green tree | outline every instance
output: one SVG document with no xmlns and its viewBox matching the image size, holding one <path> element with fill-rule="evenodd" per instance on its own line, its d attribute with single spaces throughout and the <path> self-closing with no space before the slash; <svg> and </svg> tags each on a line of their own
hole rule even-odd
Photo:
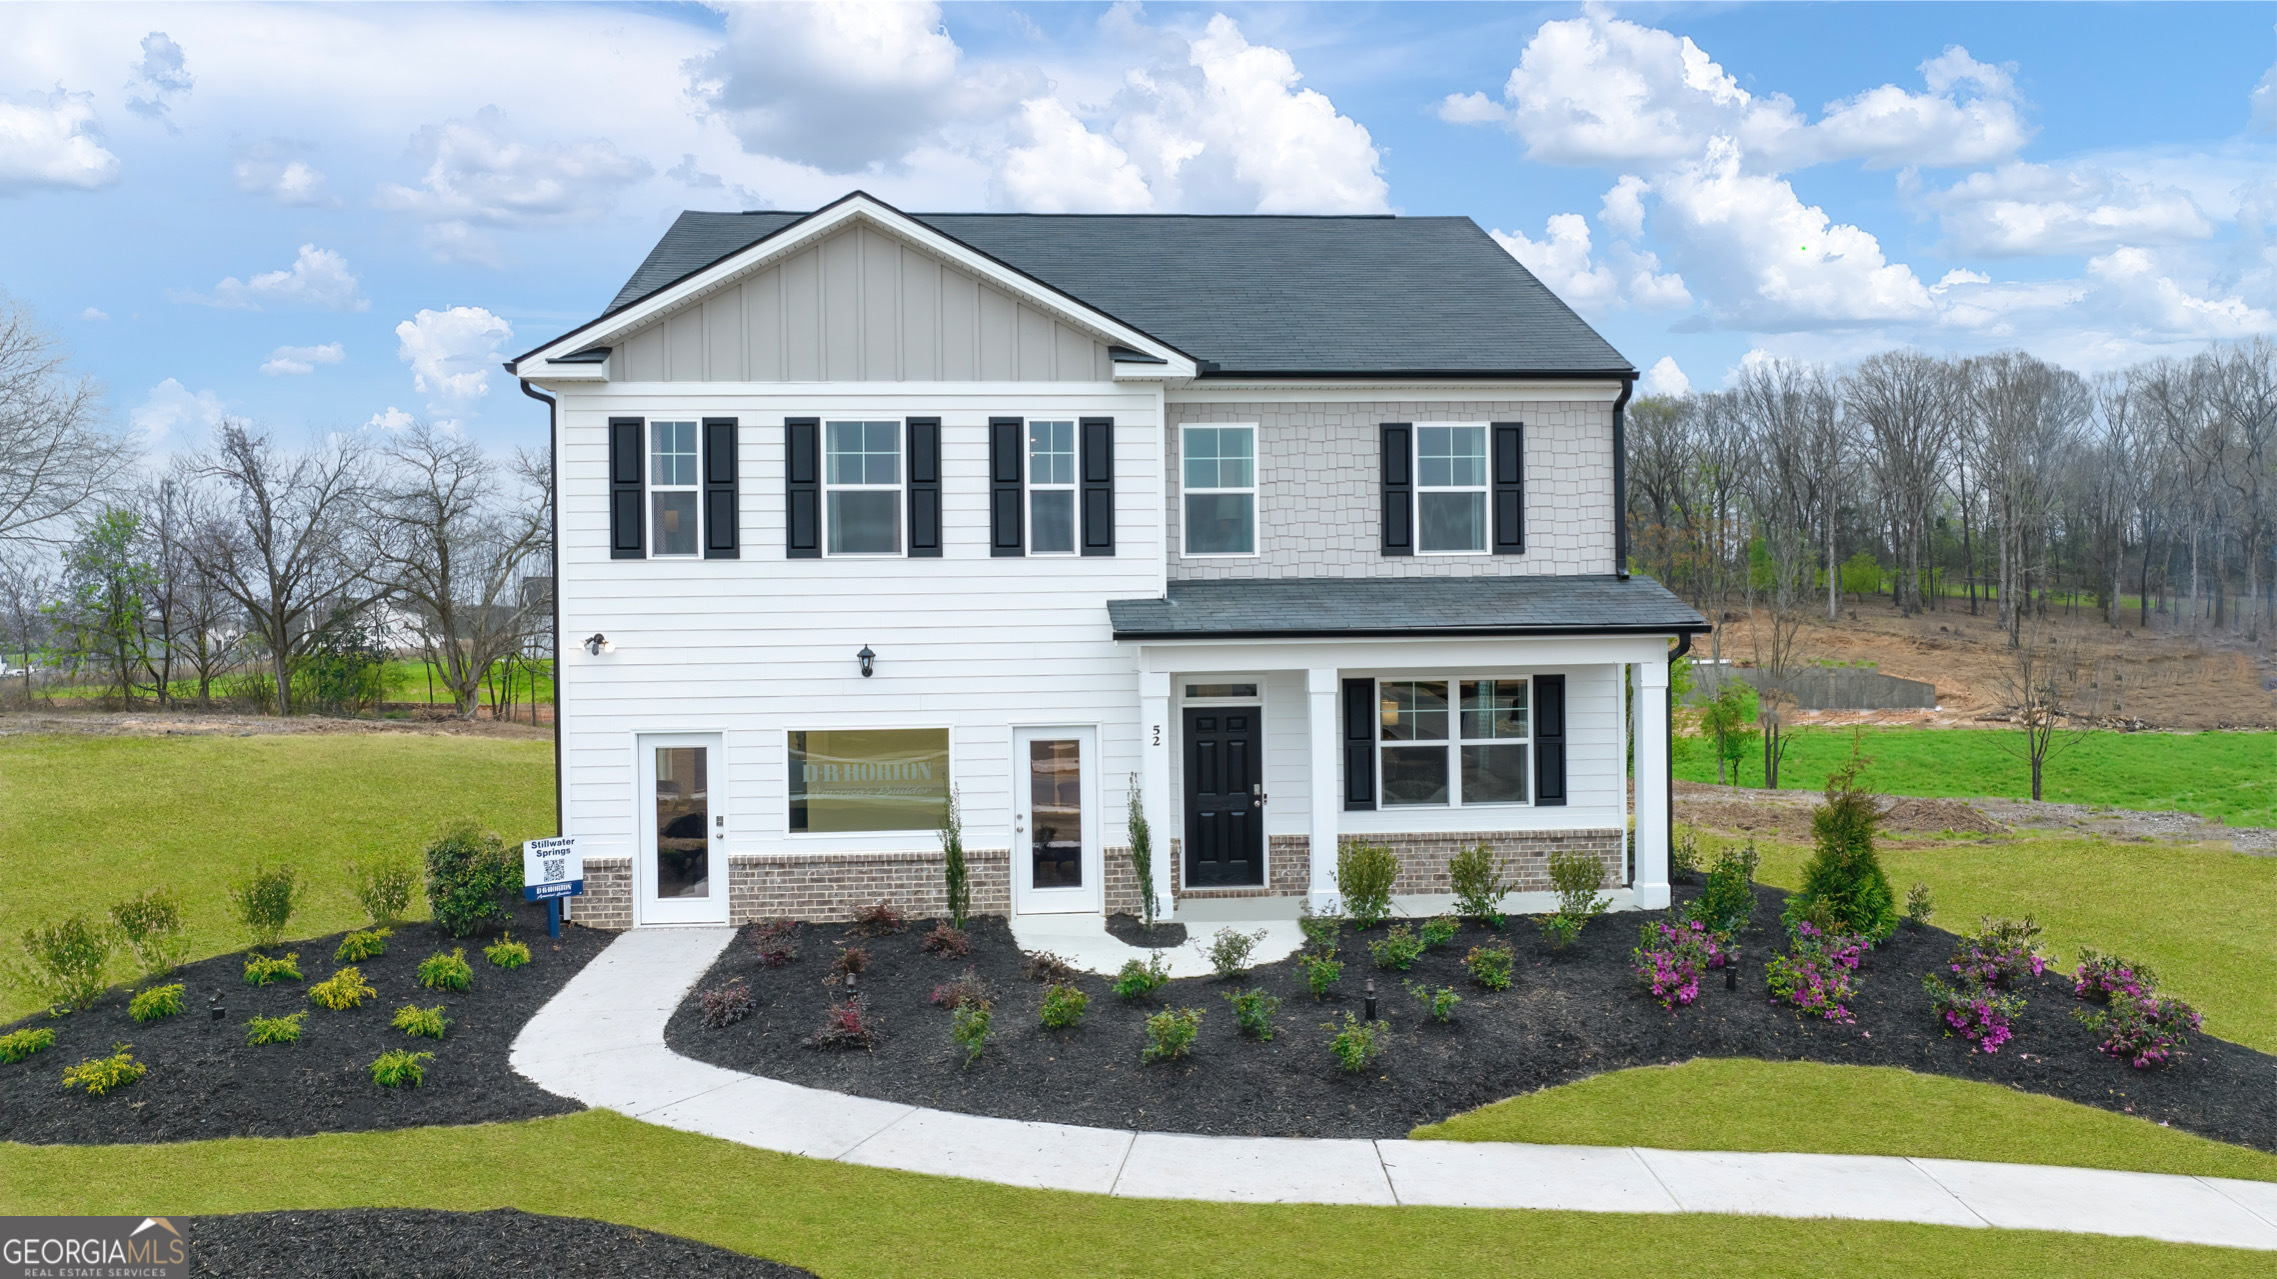
<svg viewBox="0 0 2277 1279">
<path fill-rule="evenodd" d="M 99 670 L 123 700 L 133 700 L 136 672 L 146 658 L 146 603 L 156 584 L 156 574 L 149 560 L 141 520 L 133 511 L 109 507 L 83 527 L 65 554 L 63 592 L 50 609 L 55 624 L 57 646 L 67 663 Z"/>
<path fill-rule="evenodd" d="M 1883 813 L 1875 797 L 1857 787 L 1857 778 L 1870 761 L 1858 754 L 1855 743 L 1851 760 L 1829 778 L 1823 802 L 1811 815 L 1815 852 L 1803 869 L 1801 889 L 1790 898 L 1787 915 L 1794 920 L 1822 912 L 1840 931 L 1861 934 L 1878 943 L 1895 929 L 1899 915 L 1896 897 L 1878 860 L 1875 839 Z"/>
<path fill-rule="evenodd" d="M 1755 689 L 1726 670 L 1715 696 L 1703 703 L 1701 714 L 1702 733 L 1713 743 L 1718 763 L 1719 784 L 1737 784 L 1737 763 L 1749 753 L 1759 733 L 1751 726 L 1757 717 L 1758 699 Z"/>
</svg>

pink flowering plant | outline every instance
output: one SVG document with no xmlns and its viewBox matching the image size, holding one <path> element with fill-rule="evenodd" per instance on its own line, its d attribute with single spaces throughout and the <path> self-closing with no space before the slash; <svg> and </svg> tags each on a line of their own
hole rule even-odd
<svg viewBox="0 0 2277 1279">
<path fill-rule="evenodd" d="M 1945 1025 L 1947 1038 L 1957 1034 L 1970 1042 L 1973 1050 L 1993 1054 L 2014 1036 L 2013 1022 L 2026 1003 L 2021 996 L 2006 993 L 1973 978 L 1964 979 L 1958 986 L 1948 985 L 1933 974 L 1925 974 L 1922 982 L 1934 1011 Z"/>
<path fill-rule="evenodd" d="M 2108 1010 L 2075 1009 L 2074 1017 L 2102 1038 L 2098 1048 L 2107 1055 L 2127 1061 L 2138 1070 L 2167 1065 L 2186 1041 L 2189 1033 L 2200 1030 L 2203 1016 L 2179 999 L 2147 993 L 2139 996 L 2113 995 Z"/>
<path fill-rule="evenodd" d="M 2149 967 L 2130 963 L 2115 955 L 2105 955 L 2083 947 L 2080 953 L 2080 963 L 2075 978 L 2074 993 L 2077 998 L 2099 1003 L 2111 1003 L 2122 997 L 2140 998 L 2152 994 L 2154 979 Z"/>
<path fill-rule="evenodd" d="M 1673 1012 L 1679 1005 L 1688 1005 L 1698 996 L 1700 975 L 1706 970 L 1725 966 L 1729 961 L 1728 944 L 1701 921 L 1679 918 L 1648 923 L 1640 928 L 1639 945 L 1632 951 L 1633 969 L 1663 1007 Z"/>
<path fill-rule="evenodd" d="M 1989 987 L 2008 987 L 2027 976 L 2038 977 L 2047 967 L 2047 959 L 2037 951 L 2035 942 L 2042 929 L 2029 915 L 2021 920 L 1983 918 L 1978 933 L 1962 936 L 1947 966 L 1965 984 L 1973 982 Z"/>
<path fill-rule="evenodd" d="M 1865 936 L 1854 934 L 1831 934 L 1810 920 L 1794 920 L 1789 954 L 1772 956 L 1767 965 L 1767 981 L 1772 997 L 1830 1021 L 1849 1022 L 1856 1020 L 1847 1005 L 1858 993 L 1858 968 L 1869 942 Z"/>
</svg>

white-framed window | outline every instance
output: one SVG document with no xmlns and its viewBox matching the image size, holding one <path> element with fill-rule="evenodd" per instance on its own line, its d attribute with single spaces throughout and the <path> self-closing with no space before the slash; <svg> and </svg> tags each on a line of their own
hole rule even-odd
<svg viewBox="0 0 2277 1279">
<path fill-rule="evenodd" d="M 658 421 L 649 422 L 652 531 L 651 554 L 658 557 L 695 556 L 700 552 L 699 521 L 698 423 L 694 421 Z"/>
<path fill-rule="evenodd" d="M 1484 424 L 1418 423 L 1415 428 L 1416 454 L 1417 552 L 1422 553 L 1479 553 L 1488 550 L 1488 427 Z"/>
<path fill-rule="evenodd" d="M 1248 555 L 1256 553 L 1256 426 L 1213 424 L 1184 426 L 1181 434 L 1182 482 L 1184 493 L 1184 553 L 1189 556 Z"/>
<path fill-rule="evenodd" d="M 1077 449 L 1076 423 L 1072 420 L 1032 420 L 1027 423 L 1029 467 L 1028 473 L 1029 545 L 1030 554 L 1073 554 L 1076 550 L 1076 509 Z"/>
<path fill-rule="evenodd" d="M 829 555 L 898 555 L 902 552 L 903 469 L 901 463 L 902 424 L 896 421 L 825 421 L 824 501 L 826 516 L 826 548 Z"/>
<path fill-rule="evenodd" d="M 1450 678 L 1379 680 L 1379 795 L 1383 807 L 1467 806 L 1530 803 L 1531 750 L 1530 685 L 1528 678 Z"/>
</svg>

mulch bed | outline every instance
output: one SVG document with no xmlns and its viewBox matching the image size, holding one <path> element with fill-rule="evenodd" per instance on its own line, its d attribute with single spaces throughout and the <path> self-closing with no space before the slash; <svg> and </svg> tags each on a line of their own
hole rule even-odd
<svg viewBox="0 0 2277 1279">
<path fill-rule="evenodd" d="M 809 1271 L 681 1238 L 588 1219 L 539 1216 L 507 1208 L 482 1212 L 391 1209 L 343 1209 L 190 1217 L 187 1232 L 192 1275 L 251 1279 L 273 1276 L 313 1279 L 482 1279 L 489 1276 L 587 1276 L 596 1279 L 650 1279 L 655 1276 L 693 1276 L 699 1279 L 815 1279 Z"/>
<path fill-rule="evenodd" d="M 140 1025 L 127 1014 L 127 990 L 114 989 L 92 1009 L 58 1018 L 37 1015 L 0 1030 L 45 1026 L 56 1031 L 57 1044 L 20 1063 L 0 1065 L 0 1140 L 40 1144 L 185 1141 L 240 1136 L 270 1137 L 524 1119 L 581 1110 L 581 1104 L 545 1091 L 508 1067 L 510 1044 L 527 1020 L 616 934 L 565 925 L 558 943 L 548 942 L 542 906 L 519 903 L 511 933 L 531 947 L 532 963 L 509 972 L 486 963 L 481 948 L 496 936 L 449 940 L 427 922 L 398 926 L 385 955 L 357 964 L 377 994 L 355 1010 L 331 1011 L 311 1003 L 306 990 L 343 966 L 331 958 L 342 934 L 290 943 L 306 980 L 255 987 L 244 984 L 242 951 L 186 965 L 159 983 L 184 982 L 184 1013 Z M 127 1043 L 149 1072 L 137 1082 L 96 1097 L 60 1086 L 63 1068 L 110 1052 L 114 1041 Z M 423 1087 L 394 1089 L 372 1083 L 368 1065 L 387 1049 L 432 1052 Z M 430 990 L 417 984 L 413 971 L 430 954 L 463 947 L 474 973 L 469 991 Z M 443 1040 L 415 1039 L 389 1025 L 395 1008 L 442 1004 L 451 1023 Z M 247 1046 L 247 1018 L 308 1012 L 298 1043 Z M 220 991 L 227 1016 L 213 1021 L 207 1002 Z"/>
<path fill-rule="evenodd" d="M 706 1029 L 692 999 L 669 1023 L 666 1039 L 674 1051 L 718 1065 L 842 1092 L 975 1114 L 1106 1127 L 1232 1135 L 1386 1138 L 1495 1100 L 1621 1068 L 1723 1056 L 1893 1066 L 2014 1087 L 2140 1116 L 2226 1141 L 2277 1152 L 2277 1058 L 2200 1034 L 2172 1067 L 2142 1071 L 2097 1052 L 2093 1035 L 2074 1021 L 2070 981 L 2051 973 L 2022 987 L 2028 1002 L 2013 1041 L 1989 1057 L 1942 1033 L 1919 983 L 1953 952 L 1952 933 L 1904 928 L 1867 958 L 1853 1024 L 1828 1023 L 1767 999 L 1763 969 L 1779 933 L 1784 894 L 1761 887 L 1736 991 L 1711 974 L 1694 1004 L 1668 1013 L 1646 994 L 1629 966 L 1639 926 L 1655 912 L 1601 917 L 1569 951 L 1553 951 L 1526 918 L 1511 921 L 1519 977 L 1506 993 L 1470 985 L 1459 957 L 1492 934 L 1469 924 L 1454 944 L 1423 957 L 1403 979 L 1456 988 L 1464 996 L 1453 1024 L 1432 1023 L 1395 974 L 1375 970 L 1363 943 L 1379 931 L 1343 939 L 1345 970 L 1336 996 L 1316 1004 L 1290 961 L 1263 966 L 1239 983 L 1180 979 L 1142 1005 L 1125 1005 L 1093 974 L 1077 982 L 1091 997 L 1085 1021 L 1069 1031 L 1045 1031 L 1037 1020 L 1044 987 L 1023 979 L 1024 961 L 1002 920 L 974 920 L 971 958 L 951 962 L 917 951 L 918 930 L 866 942 L 873 960 L 859 987 L 885 1033 L 874 1052 L 803 1048 L 837 991 L 821 984 L 844 930 L 834 925 L 802 927 L 796 963 L 765 970 L 741 938 L 724 953 L 698 989 L 744 979 L 759 1007 L 752 1017 L 722 1029 Z M 949 1013 L 927 1002 L 932 989 L 969 965 L 998 989 L 994 1037 L 969 1071 L 949 1044 Z M 1362 981 L 1372 975 L 1395 1036 L 1390 1051 L 1361 1076 L 1343 1073 L 1328 1049 L 1330 1015 L 1361 1008 Z M 1206 1015 L 1192 1057 L 1182 1061 L 1142 1065 L 1143 1019 L 1166 1005 L 1199 1007 Z M 1282 997 L 1270 1043 L 1241 1038 L 1222 993 L 1253 984 Z"/>
<path fill-rule="evenodd" d="M 1110 935 L 1129 945 L 1151 949 L 1174 949 L 1185 944 L 1188 939 L 1186 924 L 1176 922 L 1160 921 L 1149 931 L 1137 917 L 1127 914 L 1115 914 L 1106 917 L 1106 928 Z"/>
</svg>

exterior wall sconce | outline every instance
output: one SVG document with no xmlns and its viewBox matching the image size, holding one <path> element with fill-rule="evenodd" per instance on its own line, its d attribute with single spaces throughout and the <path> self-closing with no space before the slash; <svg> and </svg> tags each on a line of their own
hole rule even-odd
<svg viewBox="0 0 2277 1279">
<path fill-rule="evenodd" d="M 590 655 L 598 656 L 604 653 L 613 652 L 614 646 L 602 633 L 596 633 L 584 641 L 584 646 Z"/>
<path fill-rule="evenodd" d="M 856 655 L 859 662 L 862 677 L 867 678 L 873 675 L 873 665 L 876 655 L 866 644 Z"/>
</svg>

